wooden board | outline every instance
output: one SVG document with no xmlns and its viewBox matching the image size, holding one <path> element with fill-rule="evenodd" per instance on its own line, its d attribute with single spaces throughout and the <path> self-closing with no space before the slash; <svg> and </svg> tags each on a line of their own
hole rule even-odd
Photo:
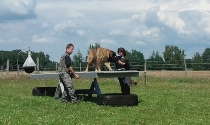
<svg viewBox="0 0 210 125">
<path fill-rule="evenodd" d="M 145 71 L 130 70 L 128 71 L 101 71 L 93 72 L 95 71 L 89 72 L 76 72 L 79 76 L 79 78 L 101 78 L 116 77 L 126 77 L 124 76 L 131 77 L 139 77 L 141 72 L 142 73 Z M 31 74 L 31 79 L 48 79 L 53 78 L 57 79 L 59 78 L 58 73 L 49 73 L 45 74 Z"/>
</svg>

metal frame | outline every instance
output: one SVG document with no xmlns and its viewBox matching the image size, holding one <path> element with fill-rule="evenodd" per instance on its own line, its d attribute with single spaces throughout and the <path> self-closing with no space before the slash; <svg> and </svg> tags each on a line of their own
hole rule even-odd
<svg viewBox="0 0 210 125">
<path fill-rule="evenodd" d="M 144 72 L 146 71 L 143 71 L 139 72 L 141 71 L 134 70 L 130 70 L 128 71 L 97 71 L 93 72 L 95 71 L 89 72 L 76 72 L 79 76 L 79 78 L 93 78 L 93 81 L 90 87 L 90 89 L 86 89 L 76 90 L 75 93 L 78 94 L 89 94 L 89 96 L 92 96 L 92 94 L 101 94 L 101 91 L 98 83 L 97 78 L 101 78 L 118 77 L 139 77 L 141 72 Z M 31 74 L 31 79 L 51 79 L 49 78 L 59 79 L 58 73 L 49 73 L 47 74 Z"/>
</svg>

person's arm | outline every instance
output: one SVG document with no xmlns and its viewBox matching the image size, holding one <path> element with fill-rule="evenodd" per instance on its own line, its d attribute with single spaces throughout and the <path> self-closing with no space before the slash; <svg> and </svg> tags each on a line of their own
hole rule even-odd
<svg viewBox="0 0 210 125">
<path fill-rule="evenodd" d="M 121 65 L 125 65 L 125 62 L 123 62 L 119 60 L 118 63 Z"/>
<path fill-rule="evenodd" d="M 119 60 L 119 62 L 117 62 L 125 68 L 125 70 L 130 70 L 130 68 L 129 59 L 127 59 L 125 58 L 123 62 Z"/>
<path fill-rule="evenodd" d="M 124 68 L 125 66 L 125 70 L 130 70 L 130 68 L 129 59 L 125 59 L 124 63 L 125 62 Z"/>
<path fill-rule="evenodd" d="M 126 65 L 127 61 L 128 60 L 124 58 L 120 60 L 117 62 L 121 65 Z"/>
<path fill-rule="evenodd" d="M 117 71 L 119 69 L 122 68 L 122 65 L 119 63 L 120 57 L 118 56 L 117 55 L 114 59 L 115 67 Z"/>
<path fill-rule="evenodd" d="M 66 54 L 65 60 L 66 68 L 68 68 L 71 73 L 72 73 L 75 78 L 78 78 L 78 76 L 73 69 L 71 65 L 71 58 L 67 55 Z"/>
<path fill-rule="evenodd" d="M 78 76 L 73 69 L 71 65 L 69 68 L 68 68 L 71 73 L 72 73 L 75 78 L 80 78 Z"/>
</svg>

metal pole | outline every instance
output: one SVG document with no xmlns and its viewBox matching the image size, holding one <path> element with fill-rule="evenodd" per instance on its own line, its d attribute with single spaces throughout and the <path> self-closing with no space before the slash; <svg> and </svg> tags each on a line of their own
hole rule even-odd
<svg viewBox="0 0 210 125">
<path fill-rule="evenodd" d="M 17 58 L 17 73 L 19 76 L 19 71 L 18 60 L 18 56 Z"/>
<path fill-rule="evenodd" d="M 185 55 L 184 56 L 184 61 L 185 71 L 185 75 L 187 75 L 187 68 L 186 64 Z"/>
<path fill-rule="evenodd" d="M 19 63 L 17 67 L 18 67 L 18 76 L 19 74 Z"/>
<path fill-rule="evenodd" d="M 18 52 L 17 63 L 17 73 L 19 76 L 19 65 L 18 61 L 19 57 L 19 53 L 22 51 Z"/>
<path fill-rule="evenodd" d="M 81 61 L 80 63 L 80 73 L 81 71 Z"/>
<path fill-rule="evenodd" d="M 144 82 L 146 85 L 147 80 L 146 71 L 147 64 L 146 66 L 146 60 L 145 58 L 144 70 Z"/>
<path fill-rule="evenodd" d="M 17 62 L 17 72 L 19 76 L 19 55 L 21 51 L 22 53 L 22 51 L 21 49 L 18 53 Z"/>
<path fill-rule="evenodd" d="M 1 72 L 4 72 L 3 71 L 3 66 L 1 66 Z M 1 74 L 2 74 L 3 73 L 1 73 Z"/>
<path fill-rule="evenodd" d="M 3 71 L 3 66 L 1 66 L 1 71 Z"/>
</svg>

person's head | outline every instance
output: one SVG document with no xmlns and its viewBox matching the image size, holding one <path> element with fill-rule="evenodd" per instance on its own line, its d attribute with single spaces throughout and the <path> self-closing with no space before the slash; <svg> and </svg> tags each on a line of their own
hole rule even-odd
<svg viewBox="0 0 210 125">
<path fill-rule="evenodd" d="M 74 49 L 74 45 L 70 43 L 71 44 L 67 44 L 66 48 L 66 52 L 69 54 L 72 54 Z"/>
<path fill-rule="evenodd" d="M 117 51 L 120 56 L 126 56 L 126 52 L 124 48 L 122 47 L 118 48 L 118 51 Z"/>
</svg>

